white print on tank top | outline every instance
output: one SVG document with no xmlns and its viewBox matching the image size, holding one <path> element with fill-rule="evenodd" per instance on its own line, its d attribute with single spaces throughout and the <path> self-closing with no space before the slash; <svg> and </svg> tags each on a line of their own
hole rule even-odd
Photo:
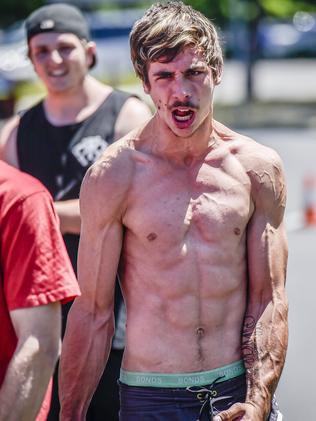
<svg viewBox="0 0 316 421">
<path fill-rule="evenodd" d="M 85 167 L 92 164 L 98 159 L 109 144 L 99 135 L 95 136 L 90 136 L 82 138 L 77 144 L 73 146 L 72 151 L 73 155 L 74 155 L 81 165 Z"/>
</svg>

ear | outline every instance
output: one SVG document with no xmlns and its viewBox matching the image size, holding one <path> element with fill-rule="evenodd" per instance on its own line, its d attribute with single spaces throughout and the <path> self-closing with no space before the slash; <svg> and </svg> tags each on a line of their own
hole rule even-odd
<svg viewBox="0 0 316 421">
<path fill-rule="evenodd" d="M 29 44 L 28 43 L 26 54 L 27 58 L 29 59 L 33 66 L 33 68 L 34 66 L 35 68 L 34 63 L 31 52 L 31 48 Z"/>
<path fill-rule="evenodd" d="M 37 67 L 36 65 L 36 61 L 33 60 L 32 55 L 30 49 L 28 49 L 27 54 L 27 56 L 31 63 L 33 67 L 34 72 L 38 75 Z"/>
<path fill-rule="evenodd" d="M 150 94 L 150 83 L 148 82 L 142 81 L 143 88 L 145 93 L 148 94 Z"/>
<path fill-rule="evenodd" d="M 90 41 L 86 44 L 85 49 L 86 47 L 86 52 L 88 63 L 88 68 L 89 66 L 89 69 L 93 62 L 93 59 L 96 55 L 96 46 L 95 42 Z"/>
<path fill-rule="evenodd" d="M 222 79 L 222 75 L 218 75 L 215 81 L 215 85 L 219 85 L 220 84 Z"/>
<path fill-rule="evenodd" d="M 222 71 L 220 71 L 216 76 L 215 78 L 214 76 L 214 81 L 215 85 L 219 85 L 221 83 L 222 79 Z"/>
</svg>

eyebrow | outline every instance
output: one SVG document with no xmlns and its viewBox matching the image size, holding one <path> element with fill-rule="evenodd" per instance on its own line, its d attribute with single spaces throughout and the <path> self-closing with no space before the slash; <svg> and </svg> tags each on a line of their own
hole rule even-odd
<svg viewBox="0 0 316 421">
<path fill-rule="evenodd" d="M 51 45 L 44 42 L 45 43 L 41 43 L 34 45 L 32 45 L 32 48 L 37 49 L 46 48 L 50 48 L 51 46 Z M 65 46 L 70 46 L 73 44 L 68 41 L 60 40 L 62 41 L 57 42 L 56 46 L 57 48 Z"/>
<path fill-rule="evenodd" d="M 206 68 L 208 67 L 206 63 L 200 63 L 198 64 L 193 64 L 191 65 L 182 72 L 184 73 L 191 70 L 207 69 Z M 168 75 L 174 73 L 174 71 L 172 70 L 165 70 L 161 69 L 163 70 L 158 70 L 152 74 L 154 75 L 152 76 L 159 76 Z"/>
<path fill-rule="evenodd" d="M 200 63 L 198 64 L 193 64 L 186 70 L 192 70 L 207 69 L 208 67 L 206 63 Z"/>
<path fill-rule="evenodd" d="M 158 71 L 153 73 L 153 76 L 166 76 L 171 74 L 174 73 L 173 71 L 161 70 Z"/>
<path fill-rule="evenodd" d="M 40 45 L 35 45 L 34 47 L 34 45 L 29 47 L 29 51 L 35 51 L 47 49 L 50 48 L 47 45 L 43 44 L 38 44 Z"/>
</svg>

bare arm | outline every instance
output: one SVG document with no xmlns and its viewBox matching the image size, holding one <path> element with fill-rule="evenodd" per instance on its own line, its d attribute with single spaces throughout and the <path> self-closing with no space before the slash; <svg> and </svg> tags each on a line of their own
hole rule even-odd
<svg viewBox="0 0 316 421">
<path fill-rule="evenodd" d="M 58 201 L 54 202 L 54 206 L 59 218 L 60 224 L 60 229 L 63 234 L 69 233 L 74 234 L 80 234 L 81 224 L 80 210 L 79 203 L 79 199 L 70 199 L 72 200 Z"/>
<path fill-rule="evenodd" d="M 9 313 L 18 339 L 17 347 L 8 367 L 5 378 L 0 390 L 0 421 L 27 421 L 35 419 L 40 408 L 51 376 L 53 372 L 59 354 L 60 346 L 61 322 L 60 303 L 54 303 L 48 305 L 14 310 Z"/>
<path fill-rule="evenodd" d="M 242 350 L 246 371 L 247 389 L 246 404 L 237 404 L 220 414 L 218 420 L 233 421 L 237 415 L 241 421 L 265 421 L 270 413 L 272 398 L 278 383 L 284 365 L 288 340 L 288 328 L 287 317 L 288 307 L 285 289 L 285 283 L 287 259 L 287 243 L 283 219 L 286 197 L 283 171 L 278 157 L 273 154 L 268 168 L 264 168 L 256 173 L 251 174 L 254 187 L 255 210 L 248 227 L 247 244 L 249 278 L 247 304 L 242 334 Z"/>
<path fill-rule="evenodd" d="M 9 164 L 17 168 L 19 168 L 18 158 L 17 153 L 17 130 L 20 120 L 20 116 L 15 116 L 7 122 L 3 127 L 0 133 L 0 158 Z"/>
<path fill-rule="evenodd" d="M 116 274 L 122 246 L 123 230 L 121 219 L 125 193 L 128 189 L 124 187 L 125 181 L 120 179 L 129 173 L 126 167 L 126 173 L 111 163 L 111 157 L 92 166 L 84 179 L 80 196 L 80 203 L 82 219 L 82 228 L 79 248 L 78 265 L 78 277 L 82 294 L 80 298 L 76 299 L 69 314 L 62 352 L 60 368 L 60 384 L 61 420 L 69 420 L 73 421 L 84 420 L 90 401 L 97 386 L 107 361 L 114 331 L 114 291 Z M 106 154 L 111 155 L 107 150 Z"/>
<path fill-rule="evenodd" d="M 248 253 L 249 287 L 248 306 L 246 312 L 242 337 L 242 348 L 247 374 L 247 396 L 246 401 L 257 407 L 261 412 L 263 420 L 269 414 L 271 407 L 271 401 L 279 380 L 284 365 L 288 340 L 288 328 L 287 317 L 288 307 L 285 286 L 287 259 L 287 242 L 283 220 L 286 197 L 285 185 L 282 166 L 276 157 L 273 162 L 270 174 L 265 174 L 256 196 L 256 209 L 248 230 Z"/>
<path fill-rule="evenodd" d="M 141 125 L 152 117 L 152 114 L 149 108 L 145 103 L 134 97 L 131 97 L 126 101 L 119 114 L 115 126 L 115 140 L 117 140 L 125 135 L 135 128 Z"/>
</svg>

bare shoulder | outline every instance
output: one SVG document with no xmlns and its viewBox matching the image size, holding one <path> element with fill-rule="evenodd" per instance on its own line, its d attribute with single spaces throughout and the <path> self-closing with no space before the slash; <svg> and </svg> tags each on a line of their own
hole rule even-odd
<svg viewBox="0 0 316 421">
<path fill-rule="evenodd" d="M 137 116 L 143 119 L 149 119 L 152 115 L 152 113 L 148 105 L 142 100 L 137 97 L 130 96 L 132 97 L 128 98 L 122 108 L 122 113 L 137 117 Z"/>
<path fill-rule="evenodd" d="M 101 212 L 103 216 L 116 217 L 121 217 L 126 208 L 128 199 L 128 193 L 132 182 L 139 153 L 135 150 L 134 139 L 130 136 L 127 136 L 114 143 L 107 148 L 102 155 L 88 170 L 82 183 L 80 194 L 80 208 L 83 214 L 87 211 L 88 214 Z"/>
<path fill-rule="evenodd" d="M 20 121 L 20 116 L 16 115 L 6 122 L 2 129 L 0 133 L 0 158 L 13 166 L 18 167 L 17 148 L 16 149 L 17 132 Z"/>
<path fill-rule="evenodd" d="M 241 136 L 236 142 L 238 145 L 236 148 L 236 156 L 244 167 L 250 179 L 252 188 L 252 196 L 256 206 L 269 211 L 278 210 L 277 214 L 282 215 L 284 211 L 286 202 L 286 187 L 284 170 L 282 160 L 275 150 L 259 143 L 248 137 Z"/>
<path fill-rule="evenodd" d="M 231 154 L 234 155 L 244 169 L 248 176 L 252 187 L 252 194 L 253 198 L 256 203 L 260 202 L 269 204 L 278 202 L 282 207 L 285 206 L 286 195 L 285 178 L 283 164 L 281 159 L 277 152 L 273 149 L 257 142 L 253 139 L 228 129 L 224 126 L 220 125 L 218 131 L 222 140 L 224 140 Z"/>
<path fill-rule="evenodd" d="M 237 135 L 231 145 L 231 149 L 243 166 L 251 178 L 252 177 L 261 176 L 265 173 L 273 171 L 277 169 L 281 170 L 282 166 L 282 162 L 280 157 L 277 152 L 273 149 L 260 143 L 249 137 L 241 135 Z"/>
<path fill-rule="evenodd" d="M 270 163 L 281 164 L 281 159 L 275 150 L 260 143 L 249 137 L 232 130 L 218 122 L 215 122 L 214 128 L 218 137 L 224 141 L 232 154 L 234 154 L 244 167 L 247 172 L 252 170 L 256 171 L 263 167 L 267 170 L 266 166 Z"/>
<path fill-rule="evenodd" d="M 115 127 L 115 140 L 123 136 L 135 128 L 141 125 L 147 121 L 152 117 L 151 111 L 148 105 L 137 97 L 131 97 L 126 100 L 119 114 Z"/>
</svg>

